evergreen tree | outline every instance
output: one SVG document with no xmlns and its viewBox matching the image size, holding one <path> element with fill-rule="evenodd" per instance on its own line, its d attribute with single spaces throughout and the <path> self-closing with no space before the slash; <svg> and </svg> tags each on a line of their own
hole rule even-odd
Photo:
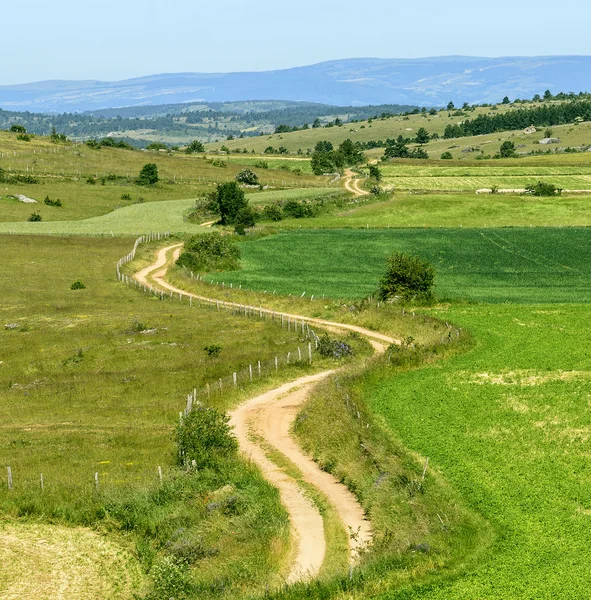
<svg viewBox="0 0 591 600">
<path fill-rule="evenodd" d="M 420 144 L 421 145 L 426 144 L 430 141 L 430 136 L 427 130 L 423 127 L 422 127 L 420 128 L 419 128 L 416 134 L 416 143 Z"/>
</svg>

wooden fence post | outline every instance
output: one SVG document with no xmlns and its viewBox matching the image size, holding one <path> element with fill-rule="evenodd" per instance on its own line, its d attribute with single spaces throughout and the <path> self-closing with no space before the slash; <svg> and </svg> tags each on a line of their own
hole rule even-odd
<svg viewBox="0 0 591 600">
<path fill-rule="evenodd" d="M 12 470 L 10 466 L 7 467 L 8 483 L 8 490 L 13 490 L 13 485 Z"/>
</svg>

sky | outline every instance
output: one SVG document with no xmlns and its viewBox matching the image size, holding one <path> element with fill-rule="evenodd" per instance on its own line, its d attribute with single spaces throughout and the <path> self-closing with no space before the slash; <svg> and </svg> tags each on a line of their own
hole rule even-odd
<svg viewBox="0 0 591 600">
<path fill-rule="evenodd" d="M 407 1 L 377 0 L 370 2 L 303 0 L 287 2 L 264 0 L 167 0 L 87 0 L 22 0 L 18 2 L 6 2 L 2 9 L 2 22 L 12 25 L 2 27 L 3 56 L 0 62 L 0 85 L 52 79 L 88 79 L 117 80 L 158 73 L 252 71 L 279 69 L 305 65 L 333 59 L 360 57 L 403 58 L 450 55 L 492 56 L 590 54 L 587 27 L 591 20 L 591 3 L 578 0 L 497 0 L 493 2 L 449 3 L 438 0 Z"/>
</svg>

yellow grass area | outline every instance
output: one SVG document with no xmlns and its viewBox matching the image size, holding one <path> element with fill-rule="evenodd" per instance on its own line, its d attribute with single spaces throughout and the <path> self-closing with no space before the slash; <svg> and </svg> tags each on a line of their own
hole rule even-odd
<svg viewBox="0 0 591 600">
<path fill-rule="evenodd" d="M 129 551 L 122 546 L 89 529 L 39 524 L 19 524 L 0 524 L 0 599 L 5 600 L 87 600 L 113 598 L 126 599 L 141 591 L 142 578 L 139 566 Z"/>
</svg>

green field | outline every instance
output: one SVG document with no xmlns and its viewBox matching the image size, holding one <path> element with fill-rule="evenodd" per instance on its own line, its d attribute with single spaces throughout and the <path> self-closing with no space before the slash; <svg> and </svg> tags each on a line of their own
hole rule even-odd
<svg viewBox="0 0 591 600">
<path fill-rule="evenodd" d="M 204 230 L 199 224 L 187 221 L 187 217 L 192 211 L 195 205 L 195 199 L 159 201 L 133 204 L 96 217 L 80 220 L 31 222 L 27 221 L 13 222 L 0 222 L 0 233 L 38 234 L 49 235 L 136 235 L 151 232 L 197 233 Z M 293 199 L 298 200 L 321 198 L 328 198 L 342 194 L 341 188 L 309 188 L 311 189 L 272 190 L 248 194 L 248 200 L 254 205 L 261 205 Z M 49 210 L 59 211 L 59 208 L 44 207 Z M 31 211 L 30 205 L 26 204 L 27 210 Z"/>
<path fill-rule="evenodd" d="M 465 227 L 474 228 L 505 227 L 591 226 L 591 198 L 586 195 L 576 195 L 556 197 L 534 197 L 525 195 L 487 194 L 410 194 L 401 192 L 390 196 L 386 201 L 375 202 L 358 206 L 354 203 L 346 210 L 338 210 L 308 219 L 287 219 L 273 224 L 274 227 L 285 229 L 316 228 L 344 228 L 438 227 L 451 228 Z"/>
<path fill-rule="evenodd" d="M 590 553 L 587 541 L 591 533 L 591 476 L 587 462 L 591 424 L 588 405 L 591 388 L 591 364 L 585 341 L 588 329 L 589 311 L 588 305 L 498 306 L 486 305 L 435 310 L 431 314 L 469 327 L 478 341 L 475 350 L 439 364 L 387 378 L 380 378 L 366 385 L 363 392 L 373 410 L 384 418 L 408 446 L 431 458 L 432 463 L 464 499 L 493 525 L 497 539 L 487 559 L 464 576 L 402 593 L 384 593 L 381 598 L 465 599 L 470 598 L 535 599 L 579 599 L 587 597 Z"/>
<path fill-rule="evenodd" d="M 466 299 L 484 302 L 591 302 L 591 289 L 589 267 L 591 256 L 591 230 L 584 228 L 515 228 L 511 229 L 423 229 L 297 231 L 266 237 L 243 244 L 243 270 L 209 276 L 209 280 L 222 281 L 259 290 L 274 290 L 282 294 L 326 296 L 346 298 L 360 298 L 374 292 L 385 267 L 385 259 L 393 251 L 400 250 L 418 254 L 432 263 L 436 270 L 436 293 L 443 298 Z"/>
</svg>

